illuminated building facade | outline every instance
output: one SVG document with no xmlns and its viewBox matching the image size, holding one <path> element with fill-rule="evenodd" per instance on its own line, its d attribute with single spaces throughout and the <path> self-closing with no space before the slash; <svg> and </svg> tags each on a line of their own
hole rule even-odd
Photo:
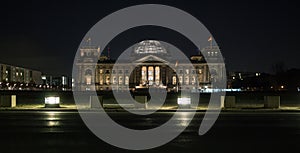
<svg viewBox="0 0 300 153">
<path fill-rule="evenodd" d="M 34 84 L 40 84 L 42 83 L 41 76 L 42 73 L 40 71 L 32 70 L 20 67 L 4 64 L 0 64 L 0 80 L 1 84 L 2 84 L 6 83 L 9 88 L 11 83 L 12 86 L 12 83 L 29 84 L 29 83 Z"/>
<path fill-rule="evenodd" d="M 218 46 L 213 46 L 205 48 L 202 51 L 207 54 L 206 57 L 210 58 L 210 62 L 213 61 L 210 65 L 214 73 L 219 73 L 218 75 L 210 74 L 208 66 L 202 55 L 190 56 L 190 63 L 192 63 L 192 68 L 189 63 L 184 63 L 180 61 L 171 61 L 171 52 L 166 49 L 159 41 L 153 40 L 145 40 L 135 45 L 132 51 L 132 56 L 128 61 L 123 63 L 121 62 L 115 63 L 115 61 L 105 56 L 100 56 L 100 49 L 92 46 L 80 48 L 80 56 L 77 60 L 77 74 L 73 84 L 74 89 L 83 91 L 88 90 L 95 90 L 99 91 L 104 90 L 127 90 L 128 88 L 131 90 L 135 90 L 152 87 L 157 88 L 164 88 L 168 91 L 189 90 L 202 90 L 206 88 L 211 88 L 211 82 L 224 79 L 226 74 L 224 64 L 219 61 L 220 50 Z M 175 63 L 175 69 L 173 69 L 166 64 L 169 63 Z M 184 83 L 184 89 L 180 86 Z M 97 63 L 96 65 L 91 63 Z M 134 70 L 131 73 L 130 70 Z"/>
</svg>

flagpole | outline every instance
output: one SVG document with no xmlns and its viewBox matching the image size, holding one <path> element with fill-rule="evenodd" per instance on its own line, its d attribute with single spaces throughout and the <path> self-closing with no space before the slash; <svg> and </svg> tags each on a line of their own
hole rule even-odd
<svg viewBox="0 0 300 153">
<path fill-rule="evenodd" d="M 211 36 L 210 45 L 210 46 L 212 50 L 212 46 L 213 40 Z"/>
<path fill-rule="evenodd" d="M 211 35 L 208 40 L 209 42 L 210 40 L 210 47 L 212 50 L 212 42 L 213 40 Z"/>
<path fill-rule="evenodd" d="M 108 55 L 107 54 L 108 58 L 109 60 L 110 58 L 110 47 L 108 47 L 108 53 L 107 51 Z"/>
<path fill-rule="evenodd" d="M 90 37 L 86 40 L 88 44 L 90 47 L 91 45 L 91 38 Z"/>
</svg>

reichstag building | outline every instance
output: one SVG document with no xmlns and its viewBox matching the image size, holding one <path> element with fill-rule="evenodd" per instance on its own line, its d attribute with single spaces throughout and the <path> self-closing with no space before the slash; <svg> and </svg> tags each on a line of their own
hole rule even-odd
<svg viewBox="0 0 300 153">
<path fill-rule="evenodd" d="M 144 40 L 134 46 L 131 52 L 130 63 L 126 62 L 122 63 L 114 63 L 117 61 L 105 56 L 100 56 L 100 48 L 92 46 L 80 47 L 80 56 L 76 61 L 76 68 L 77 74 L 74 79 L 73 86 L 76 90 L 82 91 L 121 90 L 128 90 L 137 91 L 140 89 L 146 89 L 150 87 L 157 88 L 164 88 L 169 92 L 177 92 L 180 90 L 186 90 L 201 91 L 212 87 L 211 85 L 212 81 L 216 81 L 224 79 L 226 74 L 224 64 L 219 60 L 220 50 L 218 46 L 209 46 L 202 49 L 202 53 L 206 54 L 206 58 L 210 58 L 210 66 L 213 70 L 209 71 L 209 69 L 205 59 L 200 53 L 189 58 L 190 64 L 178 61 L 173 61 L 174 65 L 174 69 L 166 64 L 171 62 L 172 51 L 167 49 L 168 47 L 164 46 L 160 41 L 154 40 Z"/>
</svg>

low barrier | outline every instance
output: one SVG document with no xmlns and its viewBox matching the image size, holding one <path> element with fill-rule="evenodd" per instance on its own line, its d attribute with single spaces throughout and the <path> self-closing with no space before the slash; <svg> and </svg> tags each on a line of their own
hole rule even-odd
<svg viewBox="0 0 300 153">
<path fill-rule="evenodd" d="M 0 107 L 16 107 L 16 95 L 1 95 L 0 98 Z"/>
<path fill-rule="evenodd" d="M 221 108 L 235 108 L 236 106 L 236 97 L 234 96 L 221 96 Z"/>
<path fill-rule="evenodd" d="M 267 108 L 280 108 L 280 96 L 265 96 L 264 99 L 264 107 Z"/>
<path fill-rule="evenodd" d="M 90 108 L 101 108 L 102 107 L 103 109 L 103 96 L 90 96 Z"/>
<path fill-rule="evenodd" d="M 135 96 L 135 101 L 138 103 L 135 104 L 135 108 L 143 108 L 147 109 L 147 96 Z"/>
<path fill-rule="evenodd" d="M 264 108 L 280 108 L 280 96 L 264 96 Z M 221 108 L 234 108 L 238 107 L 236 105 L 236 97 L 234 96 L 222 96 L 221 99 Z"/>
</svg>

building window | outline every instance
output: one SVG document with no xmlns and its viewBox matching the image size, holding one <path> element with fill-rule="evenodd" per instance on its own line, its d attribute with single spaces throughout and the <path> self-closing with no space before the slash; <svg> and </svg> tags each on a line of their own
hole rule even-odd
<svg viewBox="0 0 300 153">
<path fill-rule="evenodd" d="M 173 76 L 172 80 L 172 84 L 175 85 L 176 85 L 176 76 Z"/>
<path fill-rule="evenodd" d="M 185 74 L 189 74 L 189 69 L 186 69 L 185 72 Z"/>
<path fill-rule="evenodd" d="M 185 84 L 188 85 L 189 85 L 189 77 L 187 75 L 185 78 Z"/>
<path fill-rule="evenodd" d="M 199 83 L 203 81 L 203 75 L 199 75 L 198 78 Z"/>
<path fill-rule="evenodd" d="M 119 70 L 119 74 L 122 74 L 124 72 L 121 70 Z"/>
<path fill-rule="evenodd" d="M 123 77 L 121 76 L 119 76 L 119 85 L 122 85 L 123 83 Z"/>
<path fill-rule="evenodd" d="M 125 70 L 125 74 L 128 74 L 129 72 L 129 70 Z"/>
<path fill-rule="evenodd" d="M 192 70 L 192 74 L 195 74 L 196 73 L 195 70 Z"/>
<path fill-rule="evenodd" d="M 101 75 L 103 73 L 103 69 L 101 69 L 99 71 Z"/>
<path fill-rule="evenodd" d="M 100 75 L 100 85 L 103 85 L 103 77 L 104 76 Z"/>
<path fill-rule="evenodd" d="M 125 85 L 129 85 L 129 77 L 127 75 L 125 78 Z"/>
<path fill-rule="evenodd" d="M 106 76 L 105 80 L 106 78 L 106 84 L 109 85 L 110 83 L 110 77 L 108 76 Z"/>
<path fill-rule="evenodd" d="M 208 56 L 210 56 L 210 52 L 208 52 Z"/>
<path fill-rule="evenodd" d="M 113 76 L 113 82 L 111 83 L 116 84 L 117 84 L 117 77 L 115 76 Z"/>
<path fill-rule="evenodd" d="M 203 74 L 202 69 L 200 69 L 198 70 L 199 74 L 202 74 L 202 72 Z"/>
<path fill-rule="evenodd" d="M 116 74 L 116 71 L 114 70 L 112 70 L 112 74 Z"/>
<path fill-rule="evenodd" d="M 183 77 L 181 76 L 179 76 L 179 82 L 181 85 L 183 81 Z"/>
<path fill-rule="evenodd" d="M 196 82 L 196 78 L 197 77 L 193 76 L 191 82 L 193 86 Z"/>
<path fill-rule="evenodd" d="M 183 74 L 183 70 L 179 70 L 179 74 Z"/>
</svg>

